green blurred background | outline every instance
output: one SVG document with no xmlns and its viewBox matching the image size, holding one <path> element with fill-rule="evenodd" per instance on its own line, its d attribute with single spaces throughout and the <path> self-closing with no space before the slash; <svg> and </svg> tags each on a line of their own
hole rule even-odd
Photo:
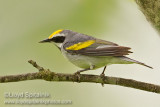
<svg viewBox="0 0 160 107">
<path fill-rule="evenodd" d="M 74 66 L 63 57 L 58 49 L 53 44 L 39 44 L 38 42 L 46 38 L 54 31 L 60 29 L 68 29 L 90 35 L 99 38 L 115 42 L 121 45 L 132 47 L 133 54 L 130 55 L 130 57 L 146 63 L 147 64 L 155 68 L 152 70 L 142 66 L 134 64 L 130 65 L 113 65 L 108 67 L 107 70 L 106 75 L 133 79 L 156 84 L 160 84 L 160 74 L 159 70 L 160 58 L 160 38 L 156 32 L 147 21 L 133 0 L 0 0 L 0 76 L 6 75 L 17 74 L 32 72 L 39 72 L 26 62 L 31 59 L 32 59 L 42 66 L 56 72 L 73 73 L 80 69 Z M 53 105 L 62 107 L 69 106 L 78 107 L 87 106 L 98 107 L 96 106 L 105 107 L 105 106 L 112 107 L 138 107 L 142 106 L 149 107 L 153 106 L 156 107 L 160 107 L 160 95 L 152 93 L 134 89 L 123 87 L 110 85 L 106 85 L 103 87 L 99 84 L 63 82 L 49 82 L 41 80 L 31 80 L 33 81 L 28 81 L 9 83 L 0 84 L 0 107 L 9 106 L 23 106 L 21 105 L 7 105 L 3 102 L 8 99 L 4 98 L 4 92 L 18 93 L 19 92 L 46 92 L 51 94 L 53 100 L 72 100 L 72 105 Z M 102 68 L 97 70 L 84 72 L 90 74 L 101 74 Z M 32 105 L 35 106 L 46 106 L 44 105 Z"/>
</svg>

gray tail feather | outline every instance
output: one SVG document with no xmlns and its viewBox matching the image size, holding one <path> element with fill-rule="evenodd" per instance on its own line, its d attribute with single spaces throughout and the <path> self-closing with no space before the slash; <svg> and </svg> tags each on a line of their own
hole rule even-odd
<svg viewBox="0 0 160 107">
<path fill-rule="evenodd" d="M 127 57 L 124 57 L 125 60 L 133 62 L 147 67 L 152 69 L 154 68 L 150 66 L 138 61 L 132 59 Z"/>
</svg>

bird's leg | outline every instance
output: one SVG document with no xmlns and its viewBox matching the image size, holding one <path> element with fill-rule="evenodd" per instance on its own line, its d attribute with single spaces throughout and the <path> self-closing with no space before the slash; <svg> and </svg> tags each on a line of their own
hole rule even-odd
<svg viewBox="0 0 160 107">
<path fill-rule="evenodd" d="M 105 66 L 102 73 L 101 72 L 100 76 L 103 77 L 105 76 L 104 72 L 105 72 L 107 66 Z"/>
<path fill-rule="evenodd" d="M 94 69 L 96 67 L 93 65 L 91 65 L 90 68 L 85 69 L 81 70 L 79 70 L 74 74 L 80 74 L 82 72 Z"/>
<path fill-rule="evenodd" d="M 76 76 L 77 76 L 79 82 L 80 80 L 80 73 L 86 71 L 94 69 L 95 66 L 93 65 L 91 65 L 90 68 L 85 69 L 81 70 L 79 70 L 73 74 Z"/>
<path fill-rule="evenodd" d="M 90 70 L 90 68 L 86 68 L 88 69 L 79 70 L 74 74 L 80 74 L 80 73 L 85 71 Z"/>
<path fill-rule="evenodd" d="M 101 72 L 100 76 L 104 82 L 105 76 L 105 74 L 104 73 L 106 69 L 106 66 L 105 66 L 102 73 Z M 104 87 L 104 83 L 101 83 L 102 87 Z"/>
</svg>

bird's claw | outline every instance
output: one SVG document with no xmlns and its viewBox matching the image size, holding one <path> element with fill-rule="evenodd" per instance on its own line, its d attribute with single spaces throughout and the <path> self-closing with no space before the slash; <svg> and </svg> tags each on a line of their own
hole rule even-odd
<svg viewBox="0 0 160 107">
<path fill-rule="evenodd" d="M 102 87 L 104 87 L 105 74 L 103 73 L 101 74 L 100 75 L 101 79 L 102 77 L 103 83 L 101 83 Z"/>
<path fill-rule="evenodd" d="M 75 79 L 77 82 L 80 82 L 80 71 L 78 71 L 74 73 Z"/>
<path fill-rule="evenodd" d="M 104 79 L 105 75 L 103 72 L 101 75 L 100 73 L 100 77 Z"/>
</svg>

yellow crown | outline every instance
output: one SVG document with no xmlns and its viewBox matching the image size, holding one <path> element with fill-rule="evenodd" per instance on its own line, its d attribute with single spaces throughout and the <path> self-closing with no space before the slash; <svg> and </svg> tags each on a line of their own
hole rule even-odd
<svg viewBox="0 0 160 107">
<path fill-rule="evenodd" d="M 63 31 L 62 29 L 60 30 L 58 30 L 52 33 L 48 38 L 49 39 L 53 38 L 53 36 Z"/>
</svg>

